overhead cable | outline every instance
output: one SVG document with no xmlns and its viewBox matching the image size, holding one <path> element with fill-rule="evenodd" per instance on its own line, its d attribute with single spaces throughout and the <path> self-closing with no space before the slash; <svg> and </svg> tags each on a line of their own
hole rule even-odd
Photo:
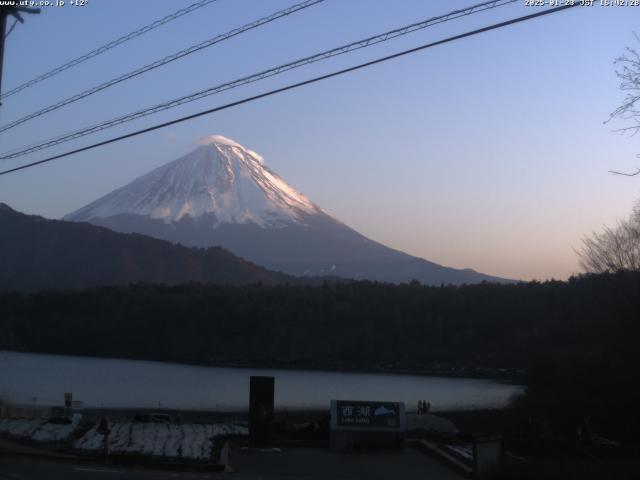
<svg viewBox="0 0 640 480">
<path fill-rule="evenodd" d="M 248 31 L 312 6 L 325 1 L 326 0 L 305 0 L 305 1 L 284 9 L 240 27 L 216 36 L 205 41 L 174 53 L 170 55 L 127 73 L 114 78 L 32 113 L 0 127 L 0 133 L 15 127 L 33 119 L 78 101 L 105 89 L 155 69 L 203 49 L 224 41 Z"/>
<path fill-rule="evenodd" d="M 439 24 L 465 16 L 513 3 L 520 0 L 492 0 L 405 26 L 312 55 L 228 82 L 127 114 L 47 140 L 28 146 L 0 154 L 0 160 L 16 158 L 37 151 L 74 140 L 115 126 L 207 97 L 225 91 L 262 80 L 300 67 L 377 44 Z"/>
<path fill-rule="evenodd" d="M 52 77 L 83 62 L 99 55 L 115 47 L 144 34 L 154 29 L 216 1 L 218 0 L 201 0 L 138 29 L 130 33 L 97 48 L 49 71 L 19 85 L 3 94 L 0 95 L 0 100 L 6 98 L 34 85 Z"/>
<path fill-rule="evenodd" d="M 430 48 L 464 38 L 476 35 L 565 10 L 579 6 L 579 2 L 541 11 L 509 20 L 426 44 L 337 71 L 285 86 L 223 105 L 132 132 L 103 141 L 69 151 L 40 160 L 9 169 L 0 172 L 0 176 L 29 168 L 82 152 L 90 150 L 172 125 L 244 104 L 267 97 L 348 73 Z"/>
</svg>

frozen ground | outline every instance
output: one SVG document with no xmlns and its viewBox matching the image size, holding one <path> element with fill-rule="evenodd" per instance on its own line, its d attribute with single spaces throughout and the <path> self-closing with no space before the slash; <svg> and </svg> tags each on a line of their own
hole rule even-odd
<svg viewBox="0 0 640 480">
<path fill-rule="evenodd" d="M 249 430 L 245 427 L 227 424 L 176 424 L 125 422 L 117 422 L 110 425 L 109 444 L 109 453 L 114 454 L 136 454 L 170 458 L 193 460 L 209 460 L 211 456 L 213 443 L 215 437 L 228 434 L 247 435 Z M 103 450 L 103 435 L 97 432 L 97 424 L 75 443 L 75 449 L 88 452 Z"/>
<path fill-rule="evenodd" d="M 67 440 L 70 436 L 77 428 L 82 417 L 78 415 L 74 415 L 72 422 L 67 424 L 62 423 L 51 423 L 46 419 L 0 419 L 0 432 L 17 438 L 34 440 L 40 442 L 55 442 Z"/>
</svg>

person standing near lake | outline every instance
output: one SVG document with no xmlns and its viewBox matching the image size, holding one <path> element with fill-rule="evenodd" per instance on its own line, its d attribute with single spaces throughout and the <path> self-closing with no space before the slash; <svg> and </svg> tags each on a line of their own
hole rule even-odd
<svg viewBox="0 0 640 480">
<path fill-rule="evenodd" d="M 423 408 L 423 404 L 421 400 L 419 400 L 418 403 L 418 415 L 420 416 L 422 414 Z"/>
</svg>

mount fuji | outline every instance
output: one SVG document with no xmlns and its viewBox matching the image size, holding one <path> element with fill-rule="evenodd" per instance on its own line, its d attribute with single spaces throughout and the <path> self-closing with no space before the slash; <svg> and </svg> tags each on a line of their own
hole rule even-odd
<svg viewBox="0 0 640 480">
<path fill-rule="evenodd" d="M 482 274 L 470 269 L 453 269 L 392 249 L 365 237 L 328 214 L 267 167 L 260 155 L 223 136 L 216 135 L 205 138 L 197 148 L 190 153 L 137 178 L 130 183 L 65 216 L 63 220 L 90 223 L 126 233 L 139 233 L 185 245 L 198 247 L 221 246 L 246 259 L 268 268 L 299 276 L 328 275 L 400 283 L 415 279 L 425 284 L 454 284 L 509 281 L 500 278 Z"/>
</svg>

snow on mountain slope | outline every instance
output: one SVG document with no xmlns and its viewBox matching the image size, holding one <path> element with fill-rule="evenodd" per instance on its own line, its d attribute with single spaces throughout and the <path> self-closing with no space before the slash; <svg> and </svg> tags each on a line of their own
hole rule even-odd
<svg viewBox="0 0 640 480">
<path fill-rule="evenodd" d="M 160 167 L 82 208 L 66 216 L 65 220 L 88 221 L 94 218 L 105 218 L 121 214 L 136 214 L 164 220 L 167 223 L 179 220 L 186 215 L 196 218 L 206 214 L 214 214 L 218 223 L 241 223 L 252 222 L 262 227 L 278 226 L 284 222 L 301 222 L 303 214 L 316 214 L 322 210 L 264 165 L 262 157 L 254 152 L 223 136 L 215 135 L 203 139 L 202 144 L 190 153 L 172 162 Z"/>
</svg>

